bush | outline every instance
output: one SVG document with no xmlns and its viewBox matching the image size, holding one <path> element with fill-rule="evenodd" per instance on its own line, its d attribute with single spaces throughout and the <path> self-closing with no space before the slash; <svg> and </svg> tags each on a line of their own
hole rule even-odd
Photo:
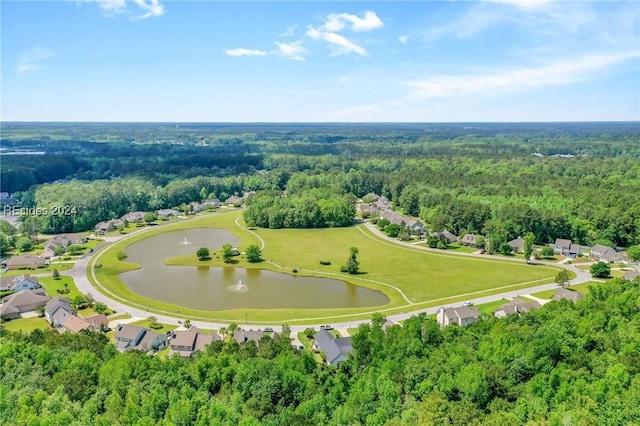
<svg viewBox="0 0 640 426">
<path fill-rule="evenodd" d="M 331 265 L 331 261 L 327 260 L 320 260 L 320 264 L 323 265 Z"/>
<path fill-rule="evenodd" d="M 297 273 L 298 271 L 295 267 L 292 271 L 293 273 Z"/>
<path fill-rule="evenodd" d="M 122 250 L 120 250 L 117 254 L 117 259 L 122 261 L 123 260 L 127 258 L 129 256 Z"/>
</svg>

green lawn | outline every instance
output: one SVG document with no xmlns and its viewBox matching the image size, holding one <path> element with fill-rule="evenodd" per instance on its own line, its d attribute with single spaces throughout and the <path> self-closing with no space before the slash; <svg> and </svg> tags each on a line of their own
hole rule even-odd
<svg viewBox="0 0 640 426">
<path fill-rule="evenodd" d="M 228 321 L 244 318 L 246 313 L 256 322 L 280 323 L 285 320 L 294 323 L 293 319 L 307 319 L 307 323 L 327 319 L 329 323 L 339 317 L 344 320 L 370 318 L 371 308 L 336 309 L 289 309 L 271 310 L 241 309 L 213 312 L 196 310 L 148 299 L 132 292 L 116 277 L 119 273 L 140 267 L 136 264 L 117 260 L 116 253 L 132 243 L 152 235 L 170 230 L 207 226 L 227 229 L 240 239 L 239 250 L 244 251 L 249 244 L 261 245 L 260 236 L 265 242 L 263 257 L 267 261 L 252 265 L 238 255 L 235 267 L 262 268 L 290 274 L 295 267 L 300 275 L 336 278 L 383 292 L 390 298 L 389 304 L 379 308 L 386 315 L 407 310 L 408 303 L 397 289 L 401 290 L 413 304 L 414 309 L 436 305 L 444 301 L 461 301 L 472 295 L 479 296 L 511 289 L 525 288 L 533 284 L 552 282 L 559 268 L 541 265 L 536 266 L 494 257 L 480 257 L 460 256 L 446 252 L 432 252 L 387 241 L 375 236 L 362 225 L 346 228 L 298 230 L 288 229 L 279 230 L 257 229 L 253 233 L 237 225 L 235 220 L 242 216 L 240 210 L 228 213 L 210 215 L 165 226 L 151 227 L 148 231 L 129 237 L 98 254 L 94 261 L 102 267 L 94 269 L 98 280 L 119 298 L 139 307 L 152 306 L 151 312 L 173 313 L 180 309 L 184 318 Z M 361 275 L 350 275 L 339 272 L 346 260 L 351 246 L 358 247 Z M 168 264 L 221 266 L 223 262 L 214 255 L 212 261 L 200 262 L 194 255 L 164 260 Z M 330 260 L 332 265 L 321 265 L 319 260 Z"/>
<path fill-rule="evenodd" d="M 136 321 L 128 324 L 132 325 L 141 326 L 149 329 L 155 332 L 164 334 L 165 332 L 173 330 L 177 328 L 178 328 L 178 326 L 162 323 L 157 323 L 163 326 L 161 327 L 163 328 L 155 329 L 151 328 L 150 326 L 150 322 L 147 318 L 142 320 Z"/>
<path fill-rule="evenodd" d="M 130 314 L 129 314 L 123 313 L 125 314 L 120 314 L 109 318 L 109 320 L 110 322 L 116 320 L 128 319 L 132 317 Z"/>
<path fill-rule="evenodd" d="M 54 268 L 61 272 L 72 268 L 74 264 L 73 262 L 69 262 L 61 263 L 55 262 L 51 265 L 48 265 L 44 267 L 36 269 L 27 269 L 11 270 L 0 274 L 0 277 L 14 276 L 26 274 L 31 275 L 38 275 L 50 273 L 52 272 Z"/>
<path fill-rule="evenodd" d="M 46 329 L 51 328 L 44 318 L 40 317 L 31 317 L 29 318 L 19 318 L 1 323 L 5 330 L 10 331 L 16 332 L 21 330 L 25 332 L 29 332 L 36 329 Z"/>
<path fill-rule="evenodd" d="M 505 299 L 503 300 L 499 300 L 482 304 L 475 306 L 480 312 L 482 314 L 488 316 L 493 316 L 494 312 L 500 308 L 503 305 L 509 302 L 510 301 Z"/>
<path fill-rule="evenodd" d="M 56 280 L 52 277 L 40 277 L 39 279 L 40 283 L 45 289 L 48 294 L 52 297 L 58 296 L 62 297 L 66 297 L 72 299 L 76 296 L 82 294 L 77 288 L 72 278 L 67 276 L 61 275 L 60 279 Z M 62 291 L 65 290 L 65 285 L 66 283 L 70 292 L 65 294 L 61 293 L 58 293 L 58 290 Z"/>
</svg>

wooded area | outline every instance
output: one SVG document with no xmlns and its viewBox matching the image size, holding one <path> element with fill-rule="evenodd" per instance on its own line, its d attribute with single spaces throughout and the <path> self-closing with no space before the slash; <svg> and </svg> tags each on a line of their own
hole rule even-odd
<svg viewBox="0 0 640 426">
<path fill-rule="evenodd" d="M 286 333 L 274 340 L 266 336 L 258 345 L 251 341 L 239 346 L 233 338 L 229 343 L 215 342 L 194 359 L 151 357 L 138 352 L 119 354 L 103 335 L 90 333 L 68 334 L 35 330 L 31 334 L 3 332 L 0 344 L 0 416 L 6 424 L 110 425 L 114 424 L 161 425 L 219 424 L 224 425 L 335 425 L 340 424 L 405 425 L 432 424 L 483 425 L 557 424 L 561 423 L 623 425 L 640 423 L 640 281 L 614 280 L 591 289 L 586 299 L 576 304 L 565 300 L 547 304 L 540 309 L 502 319 L 492 317 L 465 328 L 451 326 L 441 329 L 434 320 L 421 315 L 385 329 L 383 316 L 375 316 L 371 325 L 362 325 L 353 339 L 354 352 L 338 369 L 316 362 L 311 352 L 292 349 Z"/>
<path fill-rule="evenodd" d="M 255 226 L 282 227 L 345 226 L 355 200 L 372 191 L 388 197 L 400 212 L 421 218 L 431 231 L 449 230 L 454 233 L 477 232 L 505 241 L 533 232 L 537 243 L 548 243 L 557 238 L 570 238 L 578 244 L 628 247 L 640 243 L 640 125 L 636 123 L 454 124 L 194 124 L 181 125 L 119 124 L 33 124 L 9 123 L 3 127 L 2 146 L 8 150 L 0 166 L 3 191 L 16 192 L 22 207 L 77 206 L 78 215 L 38 217 L 35 225 L 40 232 L 53 233 L 86 231 L 97 223 L 136 210 L 149 211 L 217 197 L 221 200 L 250 191 L 267 191 L 269 197 L 257 197 L 246 218 Z M 29 156 L 15 150 L 33 151 Z M 45 185 L 59 179 L 68 180 Z"/>
</svg>

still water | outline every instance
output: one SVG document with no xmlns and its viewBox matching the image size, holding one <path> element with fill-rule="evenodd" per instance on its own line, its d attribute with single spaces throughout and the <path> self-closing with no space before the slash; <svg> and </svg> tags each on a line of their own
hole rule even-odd
<svg viewBox="0 0 640 426">
<path fill-rule="evenodd" d="M 195 253 L 199 247 L 208 247 L 212 253 L 226 243 L 236 245 L 240 241 L 225 229 L 195 228 L 190 230 L 171 231 L 156 235 L 127 246 L 128 261 L 140 263 L 141 269 L 120 274 L 120 278 L 135 292 L 143 296 L 191 308 L 205 310 L 221 310 L 239 308 L 343 308 L 377 306 L 387 304 L 389 300 L 383 293 L 333 279 L 297 276 L 269 271 L 229 267 L 165 266 L 163 259 Z"/>
</svg>

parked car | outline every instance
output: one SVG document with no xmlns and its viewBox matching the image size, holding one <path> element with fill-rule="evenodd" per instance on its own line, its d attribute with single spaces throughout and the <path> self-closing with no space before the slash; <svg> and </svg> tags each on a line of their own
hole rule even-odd
<svg viewBox="0 0 640 426">
<path fill-rule="evenodd" d="M 468 307 L 473 306 L 473 303 L 468 301 L 464 302 L 463 305 L 464 307 Z"/>
</svg>

